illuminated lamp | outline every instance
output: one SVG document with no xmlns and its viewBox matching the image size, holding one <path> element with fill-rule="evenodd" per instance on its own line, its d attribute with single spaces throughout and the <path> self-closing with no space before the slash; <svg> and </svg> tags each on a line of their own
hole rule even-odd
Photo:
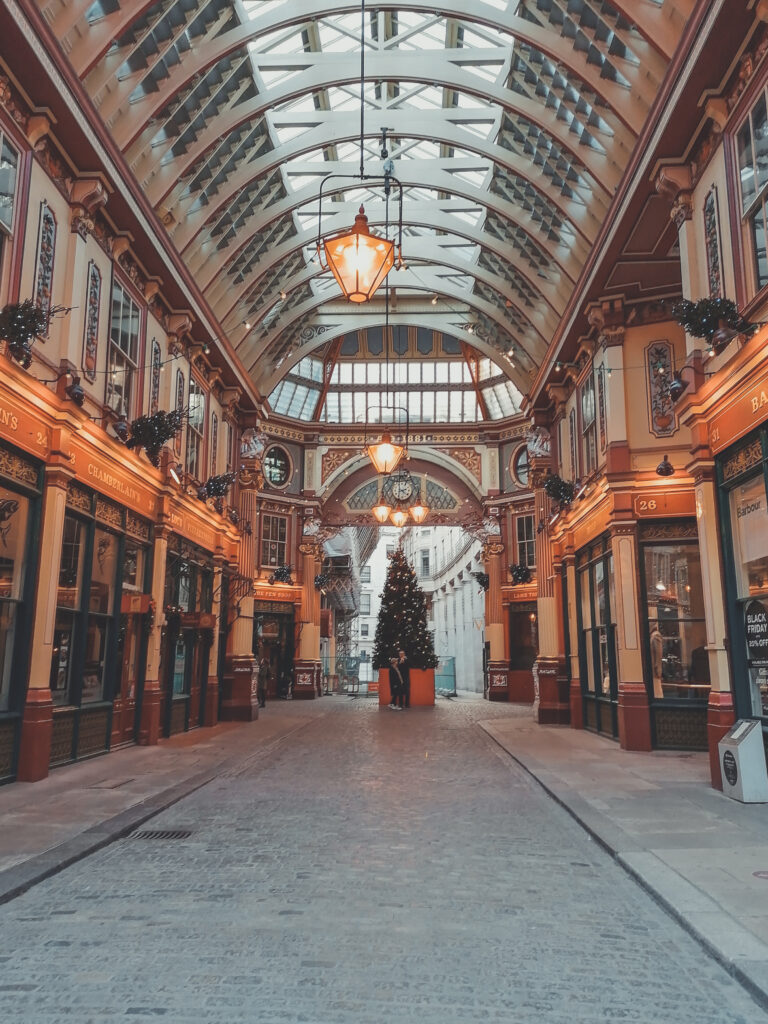
<svg viewBox="0 0 768 1024">
<path fill-rule="evenodd" d="M 379 524 L 384 525 L 387 521 L 392 510 L 391 506 L 385 503 L 382 498 L 372 509 L 372 514 Z"/>
<path fill-rule="evenodd" d="M 420 501 L 409 508 L 409 512 L 415 523 L 419 524 L 423 523 L 429 513 L 430 509 L 426 504 L 422 504 Z"/>
<path fill-rule="evenodd" d="M 361 204 L 353 226 L 350 231 L 323 239 L 322 244 L 326 264 L 332 272 L 344 295 L 349 301 L 360 303 L 370 300 L 394 265 L 395 257 L 395 242 L 373 234 L 368 227 L 368 220 Z"/>
<path fill-rule="evenodd" d="M 363 451 L 370 459 L 377 473 L 382 474 L 389 474 L 396 468 L 406 452 L 405 446 L 393 442 L 390 434 L 387 432 L 382 434 L 381 441 L 374 443 L 367 443 L 364 447 Z"/>
<path fill-rule="evenodd" d="M 667 453 L 665 454 L 663 459 L 656 469 L 656 474 L 662 477 L 667 477 L 673 475 L 675 471 L 673 464 L 669 461 Z"/>
<path fill-rule="evenodd" d="M 395 527 L 402 528 L 408 522 L 408 514 L 401 508 L 395 508 L 390 514 L 390 520 Z"/>
</svg>

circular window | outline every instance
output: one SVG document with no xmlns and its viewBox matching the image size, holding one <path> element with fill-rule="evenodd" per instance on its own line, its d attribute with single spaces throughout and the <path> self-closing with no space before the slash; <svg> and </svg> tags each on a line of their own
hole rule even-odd
<svg viewBox="0 0 768 1024">
<path fill-rule="evenodd" d="M 266 452 L 263 462 L 263 469 L 265 477 L 268 483 L 275 487 L 283 487 L 288 483 L 291 473 L 291 461 L 286 451 L 278 446 L 274 446 Z"/>
<path fill-rule="evenodd" d="M 530 465 L 527 445 L 524 445 L 515 452 L 512 458 L 510 466 L 511 475 L 518 484 L 524 487 L 528 487 Z"/>
</svg>

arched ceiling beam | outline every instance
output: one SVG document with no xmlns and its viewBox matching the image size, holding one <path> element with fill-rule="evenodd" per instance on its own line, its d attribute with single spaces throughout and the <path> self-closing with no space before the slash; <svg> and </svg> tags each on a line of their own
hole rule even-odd
<svg viewBox="0 0 768 1024">
<path fill-rule="evenodd" d="M 575 284 L 584 254 L 583 247 L 575 236 L 558 245 L 547 238 L 517 204 L 502 199 L 495 193 L 471 186 L 461 179 L 444 171 L 434 171 L 433 163 L 439 166 L 440 161 L 425 161 L 404 161 L 403 168 L 410 173 L 407 179 L 399 178 L 405 188 L 418 187 L 430 192 L 452 194 L 454 205 L 460 204 L 460 208 L 479 206 L 485 211 L 490 210 L 509 224 L 511 229 L 518 229 Z M 218 250 L 218 239 L 208 232 L 183 251 L 185 261 L 202 289 L 206 290 L 249 243 L 251 238 L 288 213 L 314 202 L 317 207 L 317 184 L 312 184 L 269 205 L 255 208 L 252 213 L 237 222 L 236 237 L 232 245 Z M 449 201 L 436 198 L 435 203 L 444 204 Z M 429 186 L 420 185 L 425 181 L 429 181 Z M 176 235 L 173 240 L 179 244 Z"/>
<path fill-rule="evenodd" d="M 263 98 L 257 97 L 247 104 L 247 112 L 234 105 L 211 119 L 185 153 L 175 158 L 168 156 L 176 140 L 170 137 L 159 147 L 149 138 L 143 139 L 142 157 L 138 158 L 137 146 L 130 149 L 129 158 L 133 171 L 154 204 L 162 201 L 178 182 L 189 175 L 206 153 L 206 145 L 215 147 L 232 130 L 267 113 Z M 593 131 L 605 153 L 581 143 L 566 122 L 543 104 L 520 96 L 507 89 L 504 104 L 504 111 L 513 118 L 517 115 L 534 124 L 583 167 L 587 181 L 591 178 L 605 195 L 612 196 L 629 158 L 633 140 L 625 131 L 612 135 Z M 395 101 L 380 113 L 393 121 L 392 137 L 428 137 L 438 121 L 454 127 L 462 121 L 468 124 L 489 123 L 489 134 L 498 132 L 498 108 L 492 107 L 475 110 L 436 109 L 419 111 L 397 107 Z M 311 116 L 269 111 L 270 125 L 277 130 L 284 125 L 302 125 L 306 128 L 325 127 L 323 132 L 313 132 L 325 147 L 356 138 L 351 132 L 352 120 L 347 112 L 320 111 Z M 467 132 L 477 144 L 482 142 L 475 133 Z M 308 151 L 303 139 L 298 142 Z M 431 79 L 419 84 L 433 84 Z M 154 135 L 160 126 L 154 125 Z"/>
<path fill-rule="evenodd" d="M 450 248 L 443 249 L 433 240 L 423 237 L 409 239 L 410 265 L 391 279 L 391 287 L 399 290 L 401 280 L 404 288 L 419 289 L 444 295 L 449 309 L 451 302 L 466 302 L 472 292 L 451 287 L 451 280 L 459 276 L 470 276 L 508 301 L 513 316 L 518 316 L 528 324 L 530 329 L 520 344 L 531 353 L 542 339 L 546 346 L 551 338 L 552 326 L 540 312 L 525 307 L 506 279 L 476 263 L 471 264 L 456 257 Z M 253 344 L 259 324 L 280 299 L 280 290 L 283 286 L 279 278 L 260 299 L 262 306 L 251 314 L 253 303 L 246 295 L 232 310 L 222 324 L 236 349 L 246 344 Z M 291 294 L 319 275 L 318 266 L 310 263 L 298 274 L 285 283 L 286 301 L 290 301 Z M 519 329 L 505 319 L 499 323 L 508 331 Z M 325 292 L 326 301 L 332 301 L 338 296 L 333 292 L 330 298 Z M 245 328 L 245 320 L 252 324 L 251 328 Z"/>
<path fill-rule="evenodd" d="M 312 323 L 317 329 L 312 337 L 285 356 L 278 367 L 264 367 L 266 374 L 262 379 L 261 393 L 267 397 L 287 373 L 304 357 L 312 354 L 336 338 L 355 331 L 373 327 L 382 327 L 384 323 L 383 304 L 376 314 L 362 314 L 356 309 L 351 316 L 330 309 L 316 316 Z M 516 368 L 512 370 L 500 351 L 475 334 L 471 334 L 456 325 L 457 314 L 432 315 L 410 311 L 390 311 L 389 321 L 391 326 L 421 327 L 450 335 L 477 350 L 481 356 L 488 357 L 505 377 L 513 382 L 523 396 L 530 386 L 530 380 L 525 373 Z"/>
<path fill-rule="evenodd" d="M 467 21 L 475 21 L 508 30 L 520 41 L 529 44 L 575 74 L 585 85 L 604 100 L 618 119 L 636 135 L 640 132 L 659 82 L 651 79 L 646 68 L 623 67 L 631 84 L 630 90 L 601 76 L 600 68 L 589 62 L 587 54 L 577 52 L 568 40 L 550 28 L 540 27 L 515 15 L 498 11 L 493 19 L 477 17 L 467 9 L 463 0 L 443 1 L 439 9 L 427 0 L 409 0 L 408 9 L 441 14 Z M 127 148 L 169 101 L 191 81 L 219 60 L 282 25 L 296 25 L 319 16 L 313 0 L 298 0 L 289 4 L 290 16 L 279 17 L 287 5 L 280 5 L 263 18 L 224 33 L 193 51 L 189 59 L 176 66 L 156 91 L 129 105 L 128 100 L 135 87 L 135 79 L 111 85 L 110 92 L 116 95 L 102 99 L 114 113 L 111 123 L 114 139 L 123 148 Z M 354 81 L 359 75 L 359 61 L 356 55 L 306 53 L 281 57 L 253 53 L 257 67 L 276 66 L 300 70 L 285 81 L 269 89 L 263 98 L 266 105 L 272 106 L 343 81 Z M 450 63 L 474 59 L 498 63 L 500 55 L 499 49 L 414 52 L 398 51 L 393 47 L 384 54 L 375 51 L 368 54 L 368 78 L 407 80 L 423 78 L 427 65 L 430 74 Z M 503 103 L 504 95 L 511 90 L 485 82 L 486 90 L 475 92 L 494 102 Z M 481 83 L 468 74 L 457 78 L 462 88 Z M 350 0 L 335 9 L 345 12 L 359 9 L 356 0 Z M 312 8 L 302 15 L 298 12 L 305 7 Z M 336 72 L 332 79 L 327 72 L 332 69 Z M 438 83 L 442 76 L 438 73 L 434 79 Z"/>
<path fill-rule="evenodd" d="M 452 125 L 448 118 L 436 118 L 431 130 L 419 114 L 419 133 L 415 129 L 415 118 L 406 131 L 405 118 L 397 117 L 403 125 L 402 133 L 396 133 L 396 138 L 423 139 L 448 147 L 474 153 L 513 175 L 526 181 L 553 206 L 562 217 L 567 220 L 588 244 L 594 240 L 602 223 L 602 215 L 605 210 L 600 194 L 589 197 L 590 203 L 580 202 L 563 194 L 531 160 L 495 143 L 482 140 Z M 218 195 L 213 198 L 214 210 L 230 202 L 250 181 L 266 177 L 295 156 L 349 138 L 350 120 L 347 116 L 346 127 L 337 137 L 326 135 L 322 125 L 285 145 L 243 165 L 230 176 L 221 190 L 223 195 L 221 203 Z M 194 227 L 211 218 L 211 204 L 191 213 L 187 208 L 196 200 L 194 195 L 178 207 L 172 206 L 171 213 L 177 226 L 169 229 L 175 244 L 180 245 L 178 231 L 183 230 L 188 217 Z M 157 206 L 158 198 L 150 185 L 146 190 L 149 198 Z M 164 185 L 166 193 L 180 180 L 175 176 Z M 368 170 L 379 171 L 378 162 Z M 186 187 L 183 182 L 176 189 L 180 192 Z M 404 160 L 397 165 L 396 170 L 403 168 Z M 161 213 L 169 212 L 164 206 Z"/>
<path fill-rule="evenodd" d="M 428 317 L 442 324 L 440 328 L 448 333 L 460 331 L 469 345 L 474 338 L 488 346 L 488 351 L 494 351 L 498 361 L 512 344 L 521 354 L 516 363 L 516 373 L 521 374 L 530 371 L 532 376 L 546 349 L 545 343 L 539 343 L 532 352 L 530 340 L 522 340 L 512 325 L 504 321 L 500 310 L 473 293 L 459 296 L 458 302 L 463 308 L 454 308 L 446 304 L 434 307 L 422 296 L 410 303 L 410 308 L 402 314 L 411 315 L 414 307 L 424 317 L 423 309 L 429 309 Z M 265 333 L 258 338 L 252 334 L 247 345 L 238 347 L 238 355 L 254 377 L 256 384 L 264 394 L 261 377 L 270 367 L 269 352 L 283 344 L 290 333 L 289 328 L 298 321 L 315 326 L 328 310 L 328 294 L 314 295 L 288 310 L 288 319 L 284 322 L 278 315 Z M 480 313 L 493 320 L 504 333 L 500 346 L 492 344 L 478 332 L 473 312 Z M 342 318 L 358 317 L 369 322 L 371 316 L 377 317 L 376 310 L 363 313 L 345 304 Z M 401 292 L 399 282 L 396 286 L 399 301 Z M 319 307 L 325 307 L 322 313 L 318 314 Z M 473 330 L 467 330 L 471 323 Z"/>
<path fill-rule="evenodd" d="M 561 282 L 544 282 L 536 277 L 533 269 L 519 262 L 519 250 L 490 234 L 473 232 L 470 225 L 437 211 L 438 202 L 405 204 L 404 223 L 443 233 L 460 241 L 475 244 L 514 265 L 522 280 L 542 298 L 555 320 L 562 314 L 571 291 Z M 229 311 L 265 271 L 266 265 L 262 259 L 238 286 L 221 274 L 213 287 L 207 290 L 206 297 L 222 322 Z M 297 250 L 314 246 L 316 242 L 316 228 L 299 232 L 269 251 L 269 265 Z M 323 230 L 328 235 L 352 225 L 357 208 L 354 204 L 334 204 L 334 215 L 325 222 Z M 369 224 L 382 226 L 385 217 L 375 207 L 368 210 Z M 409 252 L 404 243 L 404 259 L 408 260 Z M 467 272 L 471 273 L 471 267 L 467 264 Z"/>
</svg>

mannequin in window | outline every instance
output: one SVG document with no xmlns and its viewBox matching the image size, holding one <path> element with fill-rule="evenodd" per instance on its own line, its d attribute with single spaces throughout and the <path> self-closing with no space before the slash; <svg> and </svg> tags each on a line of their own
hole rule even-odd
<svg viewBox="0 0 768 1024">
<path fill-rule="evenodd" d="M 653 694 L 655 699 L 661 699 L 664 695 L 662 685 L 663 647 L 663 637 L 659 629 L 657 620 L 651 623 L 650 641 L 651 661 L 653 683 Z"/>
</svg>

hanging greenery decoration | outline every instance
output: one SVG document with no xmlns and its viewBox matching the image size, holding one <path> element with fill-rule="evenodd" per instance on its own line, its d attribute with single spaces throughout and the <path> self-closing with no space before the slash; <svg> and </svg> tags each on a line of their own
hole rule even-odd
<svg viewBox="0 0 768 1024">
<path fill-rule="evenodd" d="M 512 579 L 513 584 L 517 585 L 529 583 L 533 577 L 530 569 L 527 565 L 520 563 L 509 564 L 509 569 Z"/>
<path fill-rule="evenodd" d="M 330 582 L 330 574 L 326 572 L 317 573 L 314 579 L 314 586 L 316 590 L 321 590 L 327 587 Z"/>
<path fill-rule="evenodd" d="M 182 427 L 184 414 L 184 410 L 175 410 L 171 412 L 160 411 L 151 416 L 142 416 L 132 421 L 129 426 L 130 436 L 126 442 L 126 447 L 130 449 L 143 449 L 152 465 L 158 468 L 160 459 L 160 453 L 164 445 L 178 434 Z"/>
<path fill-rule="evenodd" d="M 741 334 L 752 334 L 759 325 L 748 322 L 740 314 L 735 303 L 731 299 L 717 298 L 704 298 L 695 302 L 686 299 L 675 304 L 672 309 L 672 316 L 690 335 L 710 341 L 716 340 L 716 332 L 725 328 L 730 330 L 725 332 L 725 344 L 735 336 L 734 332 Z"/>
<path fill-rule="evenodd" d="M 26 369 L 31 364 L 32 356 L 31 346 L 34 339 L 47 333 L 51 318 L 60 313 L 70 311 L 64 306 L 52 306 L 46 312 L 31 300 L 27 299 L 20 303 L 6 305 L 0 312 L 0 338 L 7 340 L 9 354 Z"/>
<path fill-rule="evenodd" d="M 286 565 L 282 565 L 277 567 L 271 575 L 268 581 L 270 585 L 274 585 L 276 583 L 293 584 L 292 573 L 293 570 L 291 566 Z"/>
<path fill-rule="evenodd" d="M 544 481 L 544 490 L 548 497 L 560 508 L 567 507 L 573 502 L 575 494 L 575 485 L 571 482 L 563 480 L 558 474 L 549 474 Z"/>
<path fill-rule="evenodd" d="M 231 472 L 209 477 L 201 486 L 198 492 L 198 496 L 201 500 L 205 500 L 209 498 L 221 498 L 225 496 L 229 488 L 235 481 L 237 477 L 235 473 Z"/>
<path fill-rule="evenodd" d="M 483 591 L 487 592 L 490 584 L 489 574 L 484 572 L 477 571 L 472 573 L 472 575 L 478 583 Z"/>
</svg>

